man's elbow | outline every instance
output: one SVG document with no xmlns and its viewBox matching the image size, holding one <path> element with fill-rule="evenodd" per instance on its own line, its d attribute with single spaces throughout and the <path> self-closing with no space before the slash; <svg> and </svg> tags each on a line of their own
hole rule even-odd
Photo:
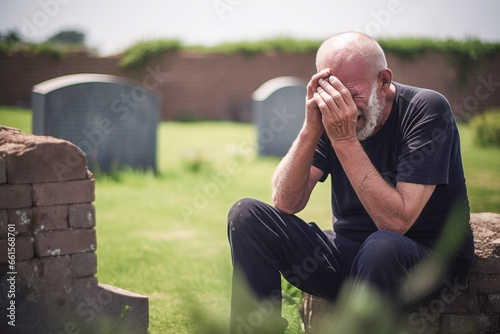
<svg viewBox="0 0 500 334">
<path fill-rule="evenodd" d="M 384 231 L 389 231 L 402 235 L 406 234 L 413 224 L 413 221 L 409 221 L 404 219 L 394 218 L 390 219 L 385 219 L 381 222 L 378 224 L 376 224 L 379 230 Z"/>
<path fill-rule="evenodd" d="M 402 205 L 395 205 L 389 201 L 385 201 L 387 205 L 379 207 L 369 213 L 378 230 L 385 231 L 390 231 L 404 236 L 410 229 L 418 218 L 420 213 L 415 210 L 409 210 L 411 209 L 408 205 L 404 206 L 405 202 L 403 201 Z"/>
<path fill-rule="evenodd" d="M 286 214 L 291 215 L 295 214 L 296 213 L 293 209 L 285 207 L 279 205 L 275 205 L 276 208 L 280 211 Z"/>
<path fill-rule="evenodd" d="M 302 210 L 302 209 L 296 202 L 295 204 L 288 201 L 284 200 L 274 193 L 272 197 L 274 207 L 283 212 L 290 215 L 296 214 L 298 212 Z"/>
</svg>

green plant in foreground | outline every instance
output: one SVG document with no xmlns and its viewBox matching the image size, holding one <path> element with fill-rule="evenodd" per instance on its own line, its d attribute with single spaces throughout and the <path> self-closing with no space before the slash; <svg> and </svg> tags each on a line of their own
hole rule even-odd
<svg viewBox="0 0 500 334">
<path fill-rule="evenodd" d="M 490 109 L 484 113 L 476 116 L 472 118 L 470 123 L 474 133 L 474 140 L 476 144 L 483 147 L 492 146 L 496 146 L 500 147 L 500 109 Z"/>
</svg>

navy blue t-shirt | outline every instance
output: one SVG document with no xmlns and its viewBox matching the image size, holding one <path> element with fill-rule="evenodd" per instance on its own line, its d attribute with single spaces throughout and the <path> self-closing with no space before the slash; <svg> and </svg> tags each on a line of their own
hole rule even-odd
<svg viewBox="0 0 500 334">
<path fill-rule="evenodd" d="M 449 104 L 443 96 L 435 91 L 408 86 L 393 82 L 396 88 L 396 93 L 391 112 L 386 122 L 378 132 L 360 143 L 379 174 L 393 187 L 398 182 L 407 182 L 421 184 L 437 185 L 436 189 L 413 226 L 407 231 L 406 236 L 427 246 L 432 247 L 440 235 L 452 208 L 456 206 L 466 213 L 461 219 L 463 224 L 468 224 L 469 216 L 469 206 L 460 150 L 459 133 Z M 336 221 L 334 225 L 335 232 L 360 242 L 378 229 L 362 205 L 350 183 L 336 155 L 325 132 L 317 145 L 312 164 L 324 172 L 321 183 L 331 174 L 332 194 L 332 208 Z"/>
</svg>

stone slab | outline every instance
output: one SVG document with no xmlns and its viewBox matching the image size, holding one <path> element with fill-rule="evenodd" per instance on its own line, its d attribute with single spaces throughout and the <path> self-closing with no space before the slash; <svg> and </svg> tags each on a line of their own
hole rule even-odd
<svg viewBox="0 0 500 334">
<path fill-rule="evenodd" d="M 103 313 L 109 321 L 112 321 L 112 328 L 116 327 L 120 333 L 129 333 L 146 334 L 149 326 L 149 312 L 148 297 L 112 286 L 104 284 L 99 284 L 100 292 L 97 292 L 103 295 L 107 293 L 109 302 L 106 306 Z"/>
<path fill-rule="evenodd" d="M 126 78 L 101 74 L 84 73 L 58 77 L 35 85 L 32 95 L 33 107 L 33 134 L 48 135 L 68 140 L 80 147 L 87 157 L 89 168 L 93 170 L 109 171 L 118 166 L 124 165 L 139 168 L 156 169 L 156 137 L 160 111 L 160 97 L 152 91 L 147 89 L 139 82 Z"/>
<path fill-rule="evenodd" d="M 47 136 L 39 136 L 23 133 L 16 129 L 0 126 L 0 156 L 5 160 L 7 184 L 36 183 L 60 181 L 79 179 L 85 178 L 87 160 L 82 150 L 68 141 Z M 1 178 L 1 166 L 0 168 L 0 180 Z"/>
<path fill-rule="evenodd" d="M 279 77 L 270 80 L 261 85 L 252 95 L 252 107 L 254 120 L 258 134 L 257 139 L 258 151 L 260 155 L 284 156 L 288 151 L 299 132 L 303 124 L 305 117 L 305 105 L 306 89 L 307 83 L 298 78 L 292 77 Z"/>
</svg>

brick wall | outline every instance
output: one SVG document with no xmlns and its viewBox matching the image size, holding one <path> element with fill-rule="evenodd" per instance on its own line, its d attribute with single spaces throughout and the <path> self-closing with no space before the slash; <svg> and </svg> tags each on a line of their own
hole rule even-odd
<svg viewBox="0 0 500 334">
<path fill-rule="evenodd" d="M 95 184 L 93 175 L 87 170 L 85 155 L 78 147 L 66 141 L 49 137 L 26 135 L 17 130 L 0 126 L 0 325 L 0 333 L 68 333 L 89 333 L 108 328 L 119 328 L 121 332 L 146 333 L 148 325 L 148 298 L 130 293 L 131 299 L 115 288 L 98 283 L 95 275 L 97 271 L 96 240 L 96 213 L 93 205 Z M 130 306 L 128 317 L 121 320 L 120 313 L 126 305 Z"/>
<path fill-rule="evenodd" d="M 158 91 L 163 98 L 162 115 L 163 120 L 190 118 L 218 120 L 223 119 L 247 121 L 251 120 L 250 105 L 251 94 L 264 82 L 278 76 L 296 76 L 307 81 L 315 72 L 315 54 L 278 54 L 274 53 L 251 56 L 185 52 L 164 55 L 151 63 L 146 71 L 138 72 L 125 71 L 119 67 L 119 57 L 99 58 L 82 52 L 70 54 L 58 61 L 53 61 L 45 57 L 26 53 L 0 54 L 0 104 L 29 106 L 32 86 L 48 79 L 68 74 L 83 73 L 99 73 L 130 77 L 138 80 L 150 89 Z M 466 118 L 487 108 L 500 106 L 500 57 L 479 59 L 467 73 L 467 82 L 463 85 L 457 85 L 459 76 L 457 60 L 441 54 L 429 53 L 412 60 L 404 60 L 392 54 L 387 54 L 389 66 L 393 71 L 395 81 L 437 90 L 447 97 L 460 118 Z M 167 72 L 168 76 L 166 80 L 158 76 Z"/>
<path fill-rule="evenodd" d="M 119 58 L 98 58 L 87 53 L 83 52 L 76 52 L 67 54 L 62 60 L 53 60 L 44 56 L 38 56 L 31 53 L 20 52 L 12 54 L 0 54 L 0 105 L 11 105 L 30 106 L 31 92 L 34 85 L 41 82 L 60 76 L 79 73 L 98 73 L 125 76 L 129 76 L 129 73 L 121 70 L 118 65 Z"/>
<path fill-rule="evenodd" d="M 159 64 L 169 72 L 168 82 L 160 88 L 164 101 L 162 115 L 162 119 L 173 119 L 180 118 L 184 115 L 192 115 L 199 118 L 208 119 L 226 119 L 247 121 L 251 120 L 250 109 L 251 94 L 263 83 L 275 77 L 292 75 L 307 80 L 315 73 L 314 56 L 307 54 L 272 54 L 251 56 L 210 54 L 183 53 L 176 55 L 169 55 Z"/>
</svg>

